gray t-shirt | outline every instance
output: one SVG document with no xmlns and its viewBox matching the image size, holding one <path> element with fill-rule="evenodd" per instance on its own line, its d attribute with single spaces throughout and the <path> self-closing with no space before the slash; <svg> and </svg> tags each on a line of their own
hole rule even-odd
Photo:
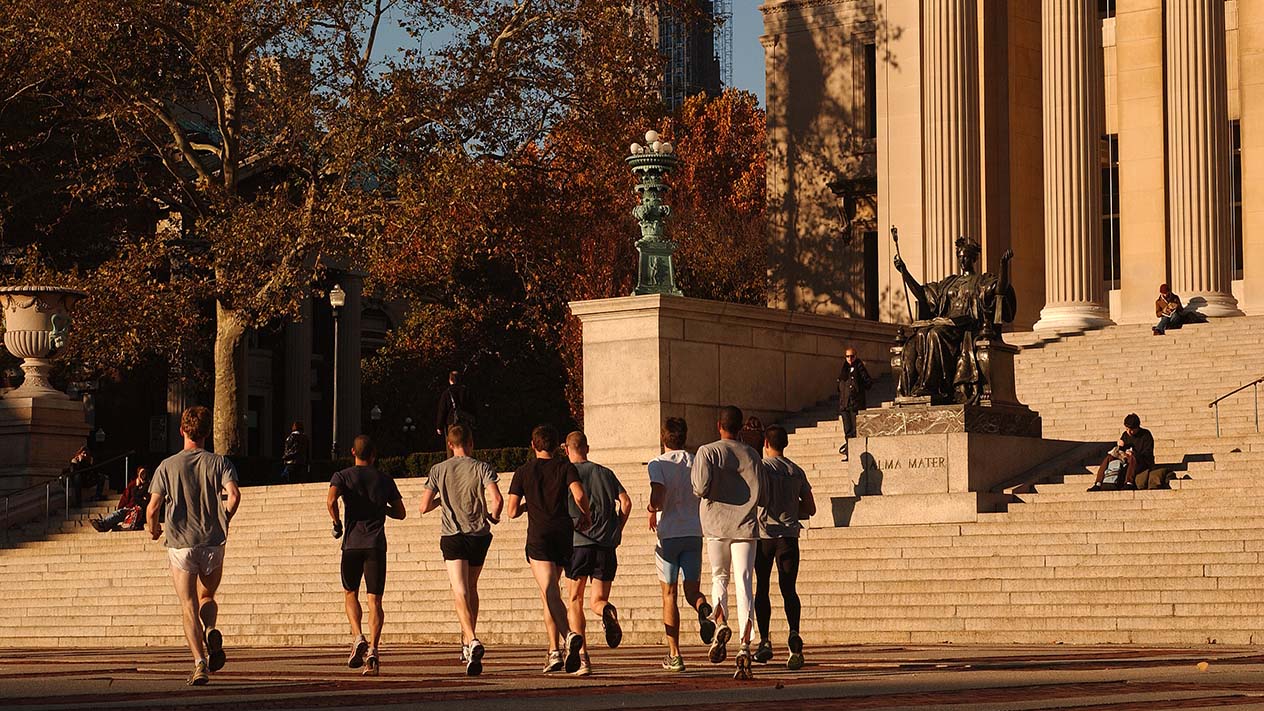
<svg viewBox="0 0 1264 711">
<path fill-rule="evenodd" d="M 466 456 L 455 456 L 433 466 L 429 471 L 425 487 L 436 493 L 439 498 L 441 511 L 441 536 L 461 535 L 490 535 L 490 525 L 487 519 L 485 488 L 489 485 L 498 482 L 498 476 L 493 467 L 485 462 Z"/>
<path fill-rule="evenodd" d="M 621 515 L 619 507 L 619 495 L 625 493 L 625 489 L 611 470 L 594 462 L 581 462 L 574 465 L 579 475 L 580 482 L 588 498 L 592 523 L 583 533 L 577 530 L 573 536 L 573 546 L 592 546 L 615 547 L 621 543 Z M 572 497 L 567 497 L 568 505 L 573 522 L 579 520 L 580 512 Z"/>
<path fill-rule="evenodd" d="M 803 470 L 794 462 L 783 456 L 763 458 L 760 477 L 759 537 L 763 539 L 782 538 L 797 538 L 802 527 L 799 517 L 800 499 L 811 493 L 811 487 Z"/>
<path fill-rule="evenodd" d="M 228 524 L 227 515 L 220 495 L 225 482 L 238 482 L 238 476 L 233 464 L 225 457 L 198 448 L 181 451 L 163 460 L 157 468 L 150 489 L 151 494 L 163 497 L 165 504 L 165 545 L 169 548 L 213 547 L 226 544 Z"/>
<path fill-rule="evenodd" d="M 691 472 L 691 481 L 694 493 L 701 498 L 700 513 L 703 535 L 708 538 L 741 539 L 757 539 L 757 506 L 759 499 L 759 479 L 760 459 L 755 450 L 737 439 L 722 439 L 702 446 L 697 450 Z"/>
</svg>

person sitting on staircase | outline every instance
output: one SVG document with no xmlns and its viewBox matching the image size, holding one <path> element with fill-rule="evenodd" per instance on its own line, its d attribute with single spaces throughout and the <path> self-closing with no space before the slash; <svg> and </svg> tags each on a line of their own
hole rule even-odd
<svg viewBox="0 0 1264 711">
<path fill-rule="evenodd" d="M 149 472 L 145 466 L 137 466 L 134 480 L 128 483 L 120 499 L 118 508 L 106 516 L 91 522 L 94 528 L 99 532 L 119 530 L 140 530 L 144 527 L 146 506 L 148 502 Z"/>
<path fill-rule="evenodd" d="M 1154 440 L 1150 431 L 1141 427 L 1141 422 L 1138 414 L 1132 413 L 1125 417 L 1124 422 L 1125 431 L 1121 435 L 1116 446 L 1103 460 L 1099 466 L 1093 486 L 1087 490 L 1091 492 L 1102 491 L 1108 470 L 1118 467 L 1122 469 L 1124 474 L 1124 483 L 1115 482 L 1113 489 L 1137 490 L 1135 481 L 1138 475 L 1149 472 L 1155 466 L 1154 451 Z M 1112 466 L 1116 460 L 1122 464 Z"/>
</svg>

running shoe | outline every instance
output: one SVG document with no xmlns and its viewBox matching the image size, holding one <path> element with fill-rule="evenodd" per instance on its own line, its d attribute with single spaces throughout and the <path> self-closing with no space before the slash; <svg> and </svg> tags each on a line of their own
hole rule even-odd
<svg viewBox="0 0 1264 711">
<path fill-rule="evenodd" d="M 578 677 L 589 676 L 591 673 L 591 666 L 589 658 L 587 654 L 583 654 L 578 669 L 571 675 Z"/>
<path fill-rule="evenodd" d="M 478 640 L 474 638 L 468 646 L 468 660 L 466 668 L 467 676 L 479 676 L 483 668 L 482 660 L 485 653 L 484 645 Z"/>
<path fill-rule="evenodd" d="M 602 614 L 602 621 L 607 645 L 611 648 L 617 648 L 621 641 L 623 635 L 621 627 L 617 617 L 617 610 L 613 604 L 607 603 L 603 609 Z"/>
<path fill-rule="evenodd" d="M 734 679 L 741 680 L 753 680 L 752 659 L 751 654 L 748 646 L 743 645 L 735 658 L 736 668 Z"/>
<path fill-rule="evenodd" d="M 550 650 L 547 655 L 546 663 L 542 671 L 547 674 L 562 671 L 564 666 L 561 650 Z"/>
<path fill-rule="evenodd" d="M 665 671 L 674 672 L 683 672 L 686 668 L 682 656 L 678 655 L 674 656 L 668 655 L 662 663 L 662 667 Z"/>
<path fill-rule="evenodd" d="M 566 638 L 565 663 L 564 662 L 565 671 L 570 674 L 574 673 L 579 669 L 581 662 L 580 650 L 584 645 L 584 637 L 574 632 L 569 632 Z"/>
<path fill-rule="evenodd" d="M 774 654 L 771 643 L 766 639 L 760 641 L 754 655 L 754 661 L 761 664 L 765 664 L 773 659 Z"/>
<path fill-rule="evenodd" d="M 787 661 L 787 668 L 791 670 L 797 670 L 802 668 L 804 664 L 803 647 L 803 641 L 798 632 L 792 630 L 789 635 L 788 642 L 788 647 L 790 651 Z"/>
<path fill-rule="evenodd" d="M 719 629 L 710 647 L 709 654 L 709 659 L 712 664 L 718 664 L 723 662 L 727 657 L 727 643 L 731 637 L 732 631 L 727 625 Z"/>
<path fill-rule="evenodd" d="M 370 649 L 365 658 L 364 670 L 362 673 L 363 676 L 378 676 L 380 671 L 378 653 L 377 649 Z"/>
<path fill-rule="evenodd" d="M 208 670 L 215 673 L 224 667 L 226 660 L 226 656 L 223 650 L 223 640 L 222 633 L 218 630 L 213 628 L 206 631 L 205 642 L 206 648 L 208 655 Z"/>
<path fill-rule="evenodd" d="M 362 634 L 353 641 L 351 654 L 347 662 L 347 666 L 352 669 L 360 668 L 364 663 L 364 657 L 368 650 L 369 644 Z"/>
<path fill-rule="evenodd" d="M 188 679 L 187 684 L 193 686 L 206 685 L 209 681 L 209 675 L 207 669 L 207 665 L 205 661 L 196 661 L 193 671 Z"/>
<path fill-rule="evenodd" d="M 700 628 L 699 630 L 701 639 L 704 644 L 711 644 L 713 640 L 716 630 L 716 625 L 714 621 L 710 619 L 713 611 L 709 603 L 703 602 L 697 610 Z"/>
<path fill-rule="evenodd" d="M 461 664 L 465 664 L 469 661 L 468 652 L 468 646 L 462 643 L 460 652 L 459 661 Z"/>
</svg>

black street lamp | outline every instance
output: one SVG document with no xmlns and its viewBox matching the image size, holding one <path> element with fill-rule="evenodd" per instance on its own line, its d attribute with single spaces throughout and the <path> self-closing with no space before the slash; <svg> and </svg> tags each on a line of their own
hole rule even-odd
<svg viewBox="0 0 1264 711">
<path fill-rule="evenodd" d="M 340 312 L 346 302 L 346 292 L 336 283 L 329 293 L 329 301 L 332 309 L 334 324 L 333 355 L 332 435 L 331 450 L 331 460 L 336 460 L 338 456 L 339 423 L 338 410 L 338 376 L 339 366 L 338 362 L 339 348 L 339 322 Z"/>
</svg>

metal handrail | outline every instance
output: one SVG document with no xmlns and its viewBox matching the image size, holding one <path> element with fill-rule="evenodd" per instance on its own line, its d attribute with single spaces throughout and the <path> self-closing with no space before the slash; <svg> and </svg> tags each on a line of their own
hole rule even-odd
<svg viewBox="0 0 1264 711">
<path fill-rule="evenodd" d="M 130 457 L 135 454 L 135 450 L 130 450 L 104 461 L 77 471 L 64 473 L 56 477 L 3 495 L 3 533 L 6 545 L 9 539 L 9 530 L 12 526 L 10 501 L 14 498 L 30 492 L 34 492 L 43 486 L 45 507 L 44 518 L 46 523 L 51 518 L 52 502 L 51 492 L 54 484 L 60 483 L 59 490 L 64 488 L 63 508 L 64 516 L 63 520 L 69 520 L 70 483 L 72 475 L 79 475 L 103 468 L 120 460 L 124 461 L 124 481 L 126 481 L 130 467 Z"/>
<path fill-rule="evenodd" d="M 1258 396 L 1259 384 L 1264 382 L 1264 375 L 1227 393 L 1217 398 L 1208 404 L 1208 408 L 1214 408 L 1215 416 L 1216 437 L 1220 437 L 1219 403 L 1224 400 L 1244 390 L 1249 387 L 1253 389 L 1255 432 L 1260 433 L 1259 412 L 1259 401 Z"/>
</svg>

